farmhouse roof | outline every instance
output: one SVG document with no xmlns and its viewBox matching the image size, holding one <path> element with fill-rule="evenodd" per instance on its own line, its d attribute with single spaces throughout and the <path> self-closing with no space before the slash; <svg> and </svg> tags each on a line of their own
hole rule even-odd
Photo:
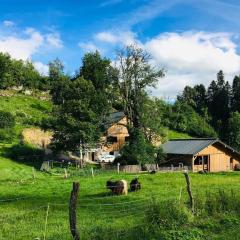
<svg viewBox="0 0 240 240">
<path fill-rule="evenodd" d="M 123 111 L 122 113 L 121 111 L 119 112 L 114 112 L 110 114 L 106 121 L 105 126 L 107 128 L 108 128 L 116 123 L 117 123 L 122 119 L 126 116 L 125 115 Z"/>
<path fill-rule="evenodd" d="M 194 155 L 196 154 L 207 147 L 213 144 L 218 143 L 222 145 L 228 149 L 229 150 L 239 155 L 240 153 L 239 153 L 235 150 L 218 139 L 216 138 L 195 138 L 191 139 L 174 139 L 170 140 L 162 145 L 163 151 L 168 154 L 172 154 L 189 155 Z"/>
<path fill-rule="evenodd" d="M 113 123 L 117 123 L 118 122 L 124 117 L 125 117 L 125 116 L 124 112 L 113 112 L 115 113 L 111 113 L 109 117 L 109 121 Z"/>
</svg>

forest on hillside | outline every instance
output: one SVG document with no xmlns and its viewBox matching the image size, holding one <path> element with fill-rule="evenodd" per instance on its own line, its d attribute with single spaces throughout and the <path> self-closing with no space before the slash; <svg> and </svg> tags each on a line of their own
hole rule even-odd
<svg viewBox="0 0 240 240">
<path fill-rule="evenodd" d="M 53 107 L 51 117 L 45 117 L 42 121 L 37 123 L 41 128 L 54 130 L 54 140 L 52 146 L 53 150 L 75 150 L 79 148 L 80 142 L 86 144 L 97 142 L 105 131 L 105 126 L 110 113 L 116 111 L 123 111 L 127 117 L 130 136 L 128 144 L 122 149 L 122 157 L 130 163 L 143 163 L 148 159 L 162 158 L 161 150 L 154 147 L 152 143 L 159 138 L 162 142 L 166 140 L 166 130 L 169 129 L 188 134 L 193 137 L 218 137 L 236 149 L 240 149 L 240 77 L 236 76 L 231 84 L 225 80 L 223 71 L 219 71 L 209 86 L 199 85 L 185 87 L 174 103 L 167 102 L 158 97 L 154 97 L 146 90 L 150 87 L 155 87 L 159 81 L 166 73 L 166 69 L 162 69 L 161 66 L 153 67 L 150 63 L 151 57 L 142 49 L 135 46 L 127 46 L 116 54 L 118 64 L 114 64 L 110 59 L 101 56 L 99 52 L 86 53 L 73 77 L 65 73 L 63 64 L 58 58 L 49 63 L 49 76 L 43 76 L 36 70 L 31 62 L 12 59 L 8 54 L 0 53 L 0 89 L 10 89 L 18 87 L 40 91 L 50 91 Z M 0 129 L 10 129 L 14 124 L 14 118 L 7 113 L 0 111 Z"/>
</svg>

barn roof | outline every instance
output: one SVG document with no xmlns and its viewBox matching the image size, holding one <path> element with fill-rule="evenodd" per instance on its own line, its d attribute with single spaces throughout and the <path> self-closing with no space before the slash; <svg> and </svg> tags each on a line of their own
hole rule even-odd
<svg viewBox="0 0 240 240">
<path fill-rule="evenodd" d="M 114 112 L 110 114 L 106 120 L 106 121 L 104 125 L 106 129 L 118 122 L 125 117 L 125 116 L 124 112 L 120 112 L 122 111 L 118 112 Z"/>
<path fill-rule="evenodd" d="M 224 146 L 233 152 L 240 154 L 234 150 L 234 149 L 222 142 L 218 139 L 214 138 L 196 138 L 194 139 L 176 139 L 170 140 L 162 145 L 163 151 L 168 154 L 172 154 L 189 155 L 194 155 L 196 154 L 207 147 L 215 143 L 218 143 Z"/>
</svg>

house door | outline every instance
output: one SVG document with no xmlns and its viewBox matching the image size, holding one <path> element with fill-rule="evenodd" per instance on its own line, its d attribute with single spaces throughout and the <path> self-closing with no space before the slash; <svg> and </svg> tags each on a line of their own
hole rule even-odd
<svg viewBox="0 0 240 240">
<path fill-rule="evenodd" d="M 230 158 L 230 170 L 234 170 L 233 165 L 233 158 Z"/>
<path fill-rule="evenodd" d="M 209 171 L 209 157 L 210 156 L 206 155 L 204 156 L 203 157 L 203 170 L 205 171 Z"/>
</svg>

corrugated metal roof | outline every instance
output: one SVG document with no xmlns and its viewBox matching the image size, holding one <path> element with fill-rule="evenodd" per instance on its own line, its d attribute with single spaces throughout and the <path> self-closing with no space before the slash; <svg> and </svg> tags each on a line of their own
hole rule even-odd
<svg viewBox="0 0 240 240">
<path fill-rule="evenodd" d="M 124 112 L 114 112 L 110 114 L 106 120 L 106 122 L 104 124 L 105 128 L 107 129 L 114 124 L 118 122 L 123 118 L 125 117 L 125 116 Z"/>
<path fill-rule="evenodd" d="M 208 146 L 218 141 L 218 139 L 207 138 L 203 139 L 199 138 L 200 139 L 179 139 L 171 140 L 167 142 L 162 145 L 163 151 L 168 154 L 175 154 L 194 155 L 196 154 Z"/>
</svg>

